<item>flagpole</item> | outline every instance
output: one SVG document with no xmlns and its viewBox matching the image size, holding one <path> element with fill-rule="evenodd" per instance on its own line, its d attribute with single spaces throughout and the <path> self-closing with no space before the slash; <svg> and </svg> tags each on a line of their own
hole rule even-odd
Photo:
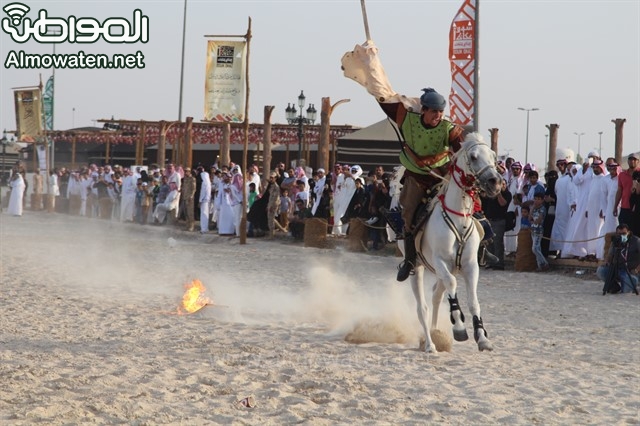
<svg viewBox="0 0 640 426">
<path fill-rule="evenodd" d="M 480 0 L 475 0 L 475 10 L 474 33 L 475 40 L 474 41 L 474 59 L 475 63 L 474 74 L 474 103 L 473 126 L 475 132 L 479 132 L 479 62 L 479 18 Z"/>
<path fill-rule="evenodd" d="M 371 40 L 369 28 L 367 15 L 366 12 L 365 0 L 361 0 L 361 6 L 365 31 L 366 39 L 366 41 Z"/>
</svg>

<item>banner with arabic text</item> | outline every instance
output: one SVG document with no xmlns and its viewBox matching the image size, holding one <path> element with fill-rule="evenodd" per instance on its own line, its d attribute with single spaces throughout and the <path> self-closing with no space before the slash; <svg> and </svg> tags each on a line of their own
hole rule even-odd
<svg viewBox="0 0 640 426">
<path fill-rule="evenodd" d="M 38 88 L 33 88 L 29 89 L 19 89 L 14 91 L 15 108 L 16 116 L 16 127 L 18 140 L 33 140 L 42 134 L 42 103 L 41 90 Z"/>
<path fill-rule="evenodd" d="M 246 41 L 219 41 L 209 40 L 207 48 L 205 94 L 205 120 L 224 122 L 243 122 L 245 113 Z"/>
<path fill-rule="evenodd" d="M 53 130 L 54 110 L 54 76 L 52 75 L 48 80 L 45 87 L 43 95 L 43 106 L 45 130 L 51 131 Z"/>
<path fill-rule="evenodd" d="M 473 121 L 475 108 L 475 85 L 474 81 L 476 69 L 475 45 L 477 41 L 475 36 L 476 0 L 465 0 L 453 20 L 450 31 L 449 39 L 450 43 L 449 54 L 452 76 L 452 85 L 449 98 L 451 119 L 456 123 L 462 125 L 474 125 Z"/>
</svg>

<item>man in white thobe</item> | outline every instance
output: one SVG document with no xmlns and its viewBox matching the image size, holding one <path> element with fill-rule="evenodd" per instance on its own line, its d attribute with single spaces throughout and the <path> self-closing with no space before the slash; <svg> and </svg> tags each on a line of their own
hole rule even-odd
<svg viewBox="0 0 640 426">
<path fill-rule="evenodd" d="M 601 236 L 601 231 L 604 221 L 607 205 L 607 200 L 604 195 L 606 191 L 608 176 L 605 176 L 604 163 L 600 160 L 594 160 L 592 165 L 593 175 L 590 186 L 586 209 L 587 228 L 585 234 L 587 256 L 594 256 L 598 259 L 604 259 L 604 246 L 599 247 L 601 249 L 598 253 L 599 239 L 593 239 Z"/>
<path fill-rule="evenodd" d="M 218 212 L 218 233 L 221 235 L 232 235 L 236 232 L 235 217 L 234 207 L 242 203 L 242 196 L 240 191 L 231 182 L 231 175 L 227 173 L 223 175 L 223 180 L 217 196 L 216 205 Z"/>
<path fill-rule="evenodd" d="M 199 198 L 200 220 L 201 234 L 207 233 L 209 229 L 209 217 L 211 197 L 211 180 L 209 174 L 205 171 L 203 169 L 199 168 L 202 181 Z"/>
<path fill-rule="evenodd" d="M 556 214 L 551 235 L 550 250 L 554 250 L 561 251 L 563 247 L 569 222 L 572 213 L 571 206 L 576 203 L 576 195 L 575 186 L 573 185 L 572 178 L 567 168 L 567 159 L 559 159 L 556 163 L 560 176 L 555 185 L 556 201 Z"/>
<path fill-rule="evenodd" d="M 170 191 L 166 198 L 164 202 L 157 205 L 153 215 L 154 219 L 158 221 L 161 225 L 163 223 L 166 217 L 167 213 L 173 210 L 174 212 L 173 214 L 177 217 L 178 208 L 179 204 L 179 194 L 175 182 L 169 182 Z"/>
<path fill-rule="evenodd" d="M 120 221 L 125 222 L 133 222 L 135 209 L 135 201 L 137 186 L 137 180 L 131 171 L 125 170 L 126 175 L 123 180 L 121 192 L 121 206 Z"/>
<path fill-rule="evenodd" d="M 24 179 L 19 172 L 15 172 L 12 177 L 9 185 L 11 189 L 11 195 L 9 201 L 8 210 L 8 214 L 15 216 L 22 216 L 23 210 L 23 199 L 26 186 Z"/>
</svg>

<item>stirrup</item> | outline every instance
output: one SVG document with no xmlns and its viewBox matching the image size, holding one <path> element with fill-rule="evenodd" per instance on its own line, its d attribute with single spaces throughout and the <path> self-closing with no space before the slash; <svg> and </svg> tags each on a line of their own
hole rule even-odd
<svg viewBox="0 0 640 426">
<path fill-rule="evenodd" d="M 409 276 L 414 275 L 415 275 L 415 264 L 412 262 L 408 260 L 403 260 L 399 265 L 397 269 L 399 274 L 401 270 L 405 268 L 407 264 L 411 265 L 411 268 L 405 277 L 404 274 L 402 276 L 398 275 L 397 277 L 397 281 L 402 282 L 406 280 Z"/>
</svg>

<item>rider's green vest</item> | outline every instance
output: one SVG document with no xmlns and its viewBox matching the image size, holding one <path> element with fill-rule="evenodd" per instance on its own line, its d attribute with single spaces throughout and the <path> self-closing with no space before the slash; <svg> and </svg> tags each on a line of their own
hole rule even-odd
<svg viewBox="0 0 640 426">
<path fill-rule="evenodd" d="M 419 157 L 435 155 L 443 152 L 449 149 L 449 133 L 456 126 L 449 121 L 443 119 L 436 127 L 428 129 L 424 127 L 421 121 L 421 115 L 413 112 L 408 112 L 400 129 L 406 143 Z M 401 164 L 408 170 L 420 174 L 427 174 L 430 168 L 436 168 L 445 164 L 450 160 L 447 156 L 430 167 L 421 168 L 414 163 L 411 158 L 403 150 L 400 155 Z"/>
</svg>

